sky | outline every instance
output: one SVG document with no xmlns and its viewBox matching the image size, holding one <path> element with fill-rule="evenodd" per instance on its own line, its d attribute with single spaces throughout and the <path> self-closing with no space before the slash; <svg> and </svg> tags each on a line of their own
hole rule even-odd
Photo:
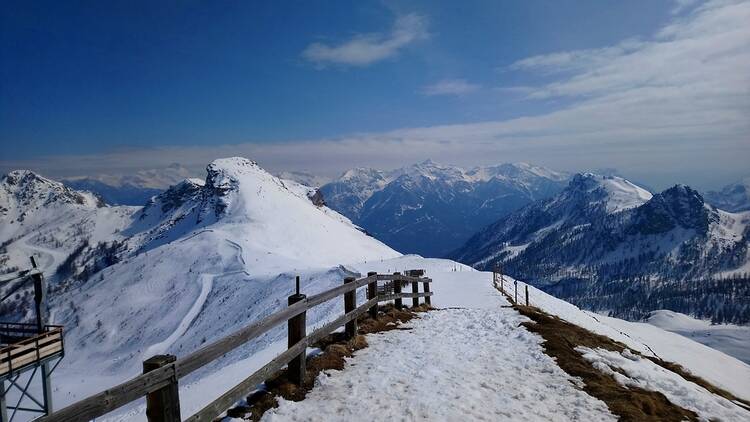
<svg viewBox="0 0 750 422">
<path fill-rule="evenodd" d="M 54 2 L 5 0 L 0 15 L 0 171 L 26 167 L 56 178 L 85 176 L 114 179 L 135 173 L 150 174 L 179 165 L 197 177 L 214 158 L 237 155 L 253 158 L 271 171 L 302 171 L 332 177 L 351 167 L 393 168 L 426 159 L 466 166 L 522 161 L 573 172 L 607 167 L 658 188 L 684 182 L 702 189 L 715 188 L 750 174 L 750 2 L 734 0 L 620 1 L 599 0 L 311 2 L 169 1 Z"/>
</svg>

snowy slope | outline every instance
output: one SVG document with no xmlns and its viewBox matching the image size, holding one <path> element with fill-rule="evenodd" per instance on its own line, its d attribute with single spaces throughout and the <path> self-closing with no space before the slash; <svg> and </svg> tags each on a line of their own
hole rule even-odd
<svg viewBox="0 0 750 422">
<path fill-rule="evenodd" d="M 422 267 L 433 280 L 433 304 L 446 309 L 425 315 L 407 324 L 408 331 L 399 330 L 367 336 L 369 347 L 355 353 L 343 371 L 328 371 L 318 377 L 315 387 L 303 402 L 281 401 L 279 408 L 266 412 L 263 421 L 339 421 L 368 419 L 375 420 L 610 420 L 616 419 L 600 401 L 582 393 L 578 381 L 566 375 L 540 348 L 541 338 L 519 325 L 526 319 L 508 307 L 508 302 L 491 285 L 492 273 L 475 271 L 447 260 L 425 259 L 411 255 L 379 263 L 376 270 L 383 271 L 399 268 Z M 531 303 L 552 314 L 623 343 L 641 353 L 680 363 L 695 373 L 745 398 L 750 397 L 750 366 L 680 336 L 656 329 L 661 335 L 644 338 L 642 326 L 625 323 L 616 327 L 613 321 L 584 311 L 531 287 Z M 697 413 L 701 419 L 746 420 L 750 415 L 747 410 L 641 358 L 628 353 L 620 354 L 588 349 L 580 353 L 624 384 L 662 392 L 672 401 Z M 506 277 L 506 286 L 512 286 L 514 280 Z M 614 372 L 612 367 L 622 371 L 625 375 Z"/>
<path fill-rule="evenodd" d="M 538 307 L 549 313 L 594 332 L 612 338 L 645 355 L 658 357 L 681 365 L 694 374 L 746 400 L 750 400 L 750 365 L 717 350 L 696 342 L 684 336 L 666 331 L 650 324 L 631 322 L 582 310 L 576 306 L 547 294 L 529 284 L 530 304 Z M 522 292 L 527 284 L 519 280 L 518 289 Z M 512 286 L 513 279 L 506 276 L 506 286 Z"/>
<path fill-rule="evenodd" d="M 719 350 L 750 365 L 750 327 L 728 324 L 713 324 L 709 321 L 699 320 L 683 314 L 666 310 L 659 310 L 651 313 L 646 322 L 667 331 L 682 335 L 714 349 Z"/>
<path fill-rule="evenodd" d="M 74 251 L 85 243 L 95 246 L 101 242 L 109 242 L 124 239 L 119 232 L 129 225 L 131 216 L 139 209 L 135 207 L 108 207 L 98 198 L 90 192 L 74 190 L 62 184 L 26 170 L 12 171 L 0 180 L 0 244 L 4 245 L 0 251 L 0 271 L 10 271 L 17 268 L 24 269 L 29 267 L 29 257 L 33 255 L 41 269 L 51 277 L 61 263 Z"/>
<path fill-rule="evenodd" d="M 304 292 L 315 293 L 336 286 L 351 273 L 339 265 L 384 260 L 399 256 L 397 252 L 365 234 L 344 217 L 325 207 L 315 206 L 308 197 L 310 188 L 274 177 L 246 158 L 231 158 L 213 161 L 208 167 L 206 181 L 186 180 L 158 196 L 132 216 L 132 223 L 121 232 L 128 238 L 120 260 L 96 273 L 85 282 L 51 297 L 52 321 L 66 325 L 66 347 L 71 351 L 58 369 L 55 392 L 58 405 L 69 403 L 137 374 L 142 360 L 153 354 L 166 352 L 182 355 L 281 308 L 292 291 L 294 274 L 302 275 Z M 186 391 L 197 391 L 194 383 L 214 377 L 218 370 L 257 360 L 267 348 L 284 340 L 283 326 L 185 381 Z M 221 377 L 220 387 L 200 391 L 193 407 L 185 404 L 183 411 L 190 412 L 227 389 L 249 372 L 238 371 Z M 341 306 L 332 302 L 308 314 L 310 324 L 319 323 Z M 123 411 L 139 411 L 137 406 Z"/>
</svg>

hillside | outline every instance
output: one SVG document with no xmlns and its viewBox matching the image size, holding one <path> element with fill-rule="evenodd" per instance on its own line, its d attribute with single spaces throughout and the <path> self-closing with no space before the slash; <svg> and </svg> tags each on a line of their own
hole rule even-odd
<svg viewBox="0 0 750 422">
<path fill-rule="evenodd" d="M 89 192 L 74 190 L 60 183 L 26 170 L 11 171 L 0 180 L 0 274 L 30 267 L 29 257 L 33 255 L 38 265 L 56 285 L 84 280 L 107 260 L 113 259 L 114 250 L 118 248 L 125 237 L 120 232 L 130 223 L 132 215 L 137 211 L 138 207 L 112 207 L 105 204 L 100 198 Z M 28 299 L 31 292 L 27 289 L 0 304 L 0 311 L 14 320 L 23 320 L 29 318 L 29 309 L 19 306 L 23 295 Z M 84 256 L 91 258 L 85 265 L 75 268 L 75 258 Z M 0 286 L 1 293 L 11 286 Z M 96 252 L 97 258 L 91 257 Z"/>
<path fill-rule="evenodd" d="M 97 207 L 93 195 L 78 192 L 29 172 L 11 173 L 4 199 L 5 218 L 12 219 L 15 230 L 10 232 L 4 223 L 8 255 L 20 257 L 19 264 L 25 267 L 30 253 L 40 257 L 49 248 L 52 258 L 43 267 L 53 289 L 49 297 L 53 322 L 66 326 L 66 348 L 77 351 L 67 357 L 56 371 L 56 406 L 64 405 L 139 372 L 143 358 L 168 351 L 179 355 L 224 335 L 278 308 L 292 290 L 294 274 L 302 275 L 304 292 L 320 291 L 339 284 L 350 271 L 339 265 L 389 259 L 400 255 L 363 232 L 344 217 L 325 207 L 313 205 L 310 188 L 274 177 L 249 160 L 241 158 L 218 159 L 208 165 L 206 180 L 187 179 L 152 199 L 145 207 Z M 217 369 L 251 356 L 285 337 L 281 328 L 216 364 Z M 47 237 L 63 238 L 74 227 L 87 227 L 92 226 L 78 237 L 73 232 L 60 249 L 46 242 Z M 340 304 L 331 304 L 308 316 L 309 323 L 317 323 Z M 70 261 L 71 274 L 61 274 L 58 266 Z M 16 174 L 21 174 L 33 184 L 21 188 Z M 44 214 L 24 211 L 26 204 L 35 210 L 37 203 Z M 118 247 L 104 250 L 96 246 L 100 243 Z M 24 214 L 23 225 L 16 226 L 20 214 Z M 85 249 L 75 246 L 88 238 Z M 195 376 L 200 379 L 213 371 L 208 371 Z"/>
<path fill-rule="evenodd" d="M 749 285 L 742 280 L 748 267 L 748 245 L 750 214 L 725 212 L 706 204 L 700 194 L 685 185 L 679 185 L 652 196 L 646 191 L 621 178 L 585 174 L 574 177 L 566 189 L 551 199 L 530 205 L 484 228 L 451 256 L 458 260 L 483 269 L 502 264 L 505 271 L 582 306 L 624 317 L 641 319 L 652 310 L 664 308 L 718 321 L 746 323 L 750 320 L 750 309 L 740 301 L 733 300 Z"/>
<path fill-rule="evenodd" d="M 418 253 L 425 256 L 442 256 L 461 245 L 471 234 L 498 218 L 535 200 L 549 197 L 562 189 L 567 175 L 524 163 L 506 164 L 468 169 L 438 164 L 428 161 L 391 171 L 359 168 L 347 171 L 338 179 L 320 188 L 327 205 L 343 214 L 385 243 L 404 253 Z"/>
</svg>

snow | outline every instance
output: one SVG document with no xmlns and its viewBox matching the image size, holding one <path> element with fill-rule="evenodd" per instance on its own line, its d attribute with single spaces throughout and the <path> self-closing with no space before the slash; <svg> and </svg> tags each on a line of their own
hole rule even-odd
<svg viewBox="0 0 750 422">
<path fill-rule="evenodd" d="M 607 197 L 605 204 L 608 213 L 613 213 L 622 211 L 639 206 L 651 199 L 653 195 L 648 191 L 623 178 L 616 176 L 606 176 L 590 173 L 586 173 L 582 176 L 593 181 L 592 186 L 603 189 L 606 193 Z"/>
<path fill-rule="evenodd" d="M 420 391 L 430 398 L 435 419 L 451 419 L 456 405 L 466 414 L 496 419 L 551 419 L 612 420 L 602 403 L 582 393 L 574 381 L 541 352 L 540 338 L 517 325 L 525 320 L 510 308 L 491 284 L 491 274 L 448 260 L 400 254 L 359 230 L 348 219 L 325 207 L 315 207 L 307 197 L 310 188 L 270 175 L 248 159 L 234 158 L 213 161 L 207 182 L 189 181 L 201 194 L 186 199 L 177 213 L 166 213 L 159 207 L 139 221 L 139 207 L 99 208 L 67 204 L 58 208 L 41 206 L 37 215 L 8 249 L 20 259 L 32 250 L 44 257 L 42 267 L 49 272 L 76 246 L 80 230 L 94 242 L 121 239 L 130 232 L 129 255 L 74 288 L 50 298 L 52 322 L 66 325 L 66 355 L 56 372 L 53 395 L 58 408 L 139 374 L 142 360 L 153 352 L 184 355 L 286 306 L 286 297 L 293 292 L 294 275 L 301 275 L 303 293 L 312 294 L 338 286 L 346 276 L 374 271 L 385 273 L 421 268 L 433 279 L 433 304 L 445 308 L 412 322 L 412 329 L 370 337 L 371 347 L 358 353 L 343 372 L 327 379 L 320 393 L 341 391 L 348 385 L 336 379 L 358 369 L 376 383 L 377 367 L 357 363 L 363 355 L 382 364 L 382 383 L 412 380 L 411 376 L 423 376 L 424 382 L 395 384 L 411 393 L 405 397 L 384 397 L 382 403 L 414 396 Z M 675 362 L 743 398 L 750 397 L 750 367 L 737 360 L 678 335 L 585 312 L 530 287 L 532 303 L 560 317 L 616 339 L 647 355 L 651 353 Z M 287 347 L 285 329 L 282 325 L 180 381 L 183 417 L 189 416 L 253 372 Z M 307 313 L 309 331 L 343 313 L 342 301 L 334 299 Z M 141 400 L 101 419 L 106 420 L 144 420 L 144 406 Z M 422 370 L 427 353 L 446 367 Z M 357 383 L 364 395 L 378 388 Z M 400 365 L 396 371 L 381 363 L 390 353 L 389 364 Z M 46 236 L 57 238 L 64 245 L 57 249 Z M 467 402 L 451 399 L 465 393 Z M 364 288 L 358 292 L 358 300 L 363 301 Z"/>
<path fill-rule="evenodd" d="M 740 398 L 750 401 L 750 366 L 736 358 L 677 334 L 666 331 L 650 324 L 633 322 L 605 316 L 582 310 L 576 306 L 529 286 L 530 304 L 571 323 L 578 325 L 595 333 L 609 337 L 626 345 L 632 349 L 647 356 L 654 356 L 680 365 L 695 375 L 700 377 L 715 385 L 728 391 Z M 526 284 L 518 281 L 519 293 L 525 288 Z M 506 275 L 506 282 L 510 279 Z"/>
<path fill-rule="evenodd" d="M 696 342 L 684 336 L 663 330 L 650 324 L 625 321 L 620 319 L 601 316 L 602 323 L 619 330 L 635 341 L 649 346 L 655 355 L 665 360 L 679 364 L 692 373 L 710 382 L 718 387 L 722 388 L 745 400 L 750 400 L 750 366 L 745 363 L 718 350 Z"/>
<path fill-rule="evenodd" d="M 540 338 L 519 325 L 525 318 L 505 306 L 507 302 L 491 285 L 492 274 L 460 268 L 455 271 L 450 261 L 406 256 L 381 263 L 389 269 L 405 267 L 425 268 L 433 281 L 433 304 L 442 308 L 409 323 L 404 329 L 368 336 L 369 347 L 357 352 L 342 371 L 329 371 L 319 376 L 315 387 L 303 402 L 281 401 L 280 407 L 266 414 L 263 421 L 330 420 L 355 420 L 366 414 L 372 420 L 405 419 L 410 420 L 609 420 L 613 418 L 599 400 L 581 396 L 578 381 L 565 375 L 539 348 Z M 695 373 L 741 397 L 747 397 L 748 366 L 730 357 L 685 338 L 653 327 L 656 335 L 647 339 L 639 338 L 643 328 L 636 326 L 618 326 L 615 322 L 631 324 L 583 311 L 572 305 L 530 287 L 531 304 L 572 322 L 621 342 L 641 353 L 679 363 Z M 591 361 L 626 384 L 663 392 L 676 404 L 695 411 L 704 419 L 745 420 L 750 416 L 746 410 L 644 359 L 627 352 L 622 355 L 601 355 L 607 351 L 580 350 Z M 505 286 L 512 293 L 514 279 L 506 277 Z M 629 374 L 626 380 L 611 368 L 619 368 Z M 518 281 L 518 290 L 523 291 L 525 284 Z M 685 359 L 692 354 L 697 356 L 696 360 Z"/>
<path fill-rule="evenodd" d="M 740 360 L 750 365 L 750 327 L 727 324 L 713 324 L 709 321 L 696 319 L 683 314 L 667 310 L 658 310 L 652 312 L 646 322 L 667 331 L 682 335 L 692 340 L 723 352 Z"/>
<path fill-rule="evenodd" d="M 425 314 L 405 325 L 405 329 L 367 336 L 369 347 L 357 352 L 342 371 L 330 371 L 320 375 L 312 392 L 301 402 L 281 401 L 280 406 L 266 413 L 263 421 L 338 421 L 361 420 L 364 414 L 370 420 L 574 420 L 601 421 L 616 420 L 604 403 L 582 391 L 575 380 L 562 371 L 542 350 L 540 337 L 529 332 L 519 324 L 527 319 L 511 309 L 500 306 L 509 304 L 489 285 L 486 273 L 468 272 L 449 272 L 435 276 L 435 301 L 446 309 Z"/>
<path fill-rule="evenodd" d="M 642 357 L 636 355 L 626 350 L 622 353 L 600 349 L 593 349 L 577 346 L 576 350 L 583 354 L 583 358 L 593 363 L 594 367 L 606 374 L 613 376 L 618 383 L 625 386 L 635 386 L 651 391 L 657 391 L 663 393 L 670 401 L 678 406 L 694 411 L 702 421 L 717 420 L 735 421 L 750 420 L 750 410 L 745 409 L 723 397 L 713 394 L 704 388 L 686 380 L 677 374 L 666 369 Z M 624 375 L 614 369 L 624 372 Z"/>
<path fill-rule="evenodd" d="M 188 197 L 177 213 L 163 214 L 159 205 L 145 219 L 131 218 L 132 212 L 123 214 L 131 252 L 122 261 L 103 270 L 81 286 L 50 298 L 53 322 L 66 325 L 66 355 L 56 372 L 54 391 L 56 406 L 66 405 L 138 374 L 143 359 L 155 353 L 169 353 L 181 356 L 284 307 L 293 287 L 294 275 L 301 275 L 304 293 L 312 294 L 338 286 L 351 272 L 341 264 L 374 262 L 396 257 L 400 254 L 362 232 L 347 219 L 325 207 L 315 207 L 307 197 L 310 188 L 274 177 L 249 160 L 235 158 L 216 161 L 210 165 L 210 183 L 189 182 L 203 190 L 200 195 Z M 189 399 L 183 407 L 185 417 L 205 405 L 282 351 L 286 342 L 284 326 L 279 327 L 180 382 Z M 342 303 L 331 301 L 308 313 L 310 327 L 326 322 L 342 312 Z M 115 420 L 143 419 L 143 403 L 136 403 L 103 418 Z M 94 238 L 116 230 L 93 228 Z M 215 204 L 223 205 L 223 211 L 215 213 Z M 107 213 L 122 209 L 114 206 Z M 52 259 L 57 262 L 65 253 Z"/>
</svg>

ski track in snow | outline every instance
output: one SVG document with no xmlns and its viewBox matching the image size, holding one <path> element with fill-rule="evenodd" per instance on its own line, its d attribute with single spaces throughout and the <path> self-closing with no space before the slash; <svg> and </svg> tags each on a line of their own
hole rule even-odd
<svg viewBox="0 0 750 422">
<path fill-rule="evenodd" d="M 175 342 L 186 332 L 190 325 L 200 312 L 212 288 L 214 279 L 218 274 L 200 274 L 201 284 L 201 291 L 197 299 L 178 325 L 174 332 L 166 339 L 147 348 L 143 356 L 144 360 L 149 357 L 156 355 L 165 353 L 170 346 Z"/>
<path fill-rule="evenodd" d="M 49 248 L 35 244 L 29 243 L 31 239 L 36 233 L 30 233 L 22 238 L 21 241 L 14 245 L 14 247 L 20 247 L 27 250 L 26 255 L 36 255 L 37 263 L 38 266 L 42 271 L 52 273 L 57 267 L 66 257 L 67 255 L 59 250 Z M 29 265 L 29 260 L 25 262 Z"/>
<path fill-rule="evenodd" d="M 243 269 L 219 273 L 204 273 L 199 276 L 201 283 L 201 292 L 189 310 L 178 325 L 174 332 L 166 339 L 147 348 L 143 355 L 144 359 L 153 356 L 164 353 L 185 333 L 202 309 L 212 289 L 215 278 L 225 276 L 241 273 L 249 274 Z M 240 245 L 227 239 L 224 240 L 237 251 L 237 259 L 241 264 L 244 269 L 245 262 L 242 256 L 243 250 Z"/>
</svg>

